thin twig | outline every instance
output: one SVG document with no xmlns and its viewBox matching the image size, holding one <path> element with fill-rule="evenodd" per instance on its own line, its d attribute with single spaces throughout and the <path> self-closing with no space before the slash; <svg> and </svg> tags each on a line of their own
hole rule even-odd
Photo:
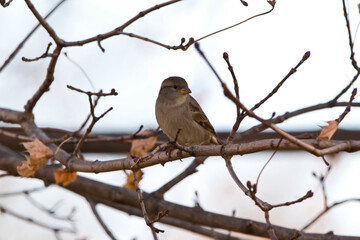
<svg viewBox="0 0 360 240">
<path fill-rule="evenodd" d="M 142 36 L 133 33 L 121 32 L 117 33 L 123 35 L 124 35 L 138 39 L 155 44 L 156 45 L 163 47 L 169 50 L 176 50 L 180 49 L 184 51 L 188 49 L 194 42 L 194 39 L 190 37 L 187 43 L 184 42 L 186 42 L 185 38 L 183 38 L 181 39 L 181 43 L 178 45 L 174 45 L 172 46 L 164 44 L 159 42 Z"/>
<path fill-rule="evenodd" d="M 29 193 L 25 193 L 25 196 L 28 201 L 35 207 L 40 210 L 46 213 L 50 216 L 55 219 L 66 221 L 68 221 L 73 227 L 75 229 L 74 221 L 73 217 L 76 211 L 76 208 L 74 208 L 70 211 L 68 215 L 64 216 L 61 216 L 55 213 L 56 209 L 59 205 L 60 201 L 58 202 L 51 208 L 50 209 L 46 207 L 33 198 L 31 197 Z"/>
<path fill-rule="evenodd" d="M 27 41 L 38 28 L 39 28 L 40 24 L 39 22 L 29 33 L 23 40 L 9 56 L 0 68 L 0 72 L 11 62 L 16 55 L 22 48 Z M 62 0 L 44 17 L 45 20 L 57 10 L 66 0 Z M 12 0 L 8 1 L 11 2 Z"/>
<path fill-rule="evenodd" d="M 130 36 L 131 34 L 123 32 L 126 27 L 148 14 L 163 7 L 173 4 L 182 0 L 172 0 L 162 3 L 163 4 L 158 4 L 143 11 L 142 11 L 132 18 L 120 26 L 111 31 L 107 32 L 108 33 L 99 34 L 93 37 L 86 39 L 78 41 L 70 42 L 63 42 L 64 46 L 81 46 L 88 43 L 93 42 L 97 42 L 100 47 L 101 46 L 99 43 L 103 40 L 109 38 L 113 36 L 122 34 Z M 151 41 L 148 39 L 146 40 L 138 37 L 138 38 L 147 41 Z M 132 35 L 131 37 L 137 37 L 136 35 Z M 103 51 L 105 50 L 101 48 L 102 47 L 99 48 Z"/>
<path fill-rule="evenodd" d="M 299 146 L 305 150 L 315 155 L 315 156 L 319 156 L 323 155 L 321 151 L 315 147 L 307 144 L 304 142 L 298 139 L 286 132 L 274 125 L 273 123 L 263 119 L 258 116 L 251 110 L 247 108 L 233 95 L 224 82 L 220 77 L 203 52 L 201 51 L 199 43 L 195 43 L 195 46 L 200 55 L 201 55 L 213 72 L 216 76 L 219 81 L 220 82 L 224 92 L 224 95 L 228 98 L 235 104 L 239 107 L 244 111 L 246 112 L 246 114 L 253 118 L 254 118 L 263 124 L 272 129 L 283 137 L 287 139 L 291 142 Z"/>
<path fill-rule="evenodd" d="M 289 206 L 294 204 L 299 203 L 309 198 L 313 197 L 313 193 L 310 189 L 305 195 L 296 200 L 282 203 L 278 204 L 274 204 L 273 203 L 272 208 L 276 208 L 280 207 Z"/>
<path fill-rule="evenodd" d="M 41 55 L 38 57 L 31 59 L 24 57 L 22 57 L 22 60 L 25 62 L 30 62 L 37 61 L 42 58 L 51 57 L 53 57 L 53 55 L 48 53 L 52 44 L 51 42 L 50 42 L 47 47 L 45 52 Z"/>
<path fill-rule="evenodd" d="M 352 92 L 352 94 L 349 101 L 347 106 L 344 111 L 339 117 L 339 118 L 334 121 L 337 121 L 339 123 L 344 119 L 346 115 L 350 112 L 352 103 L 355 98 L 355 97 L 357 93 L 357 88 L 354 88 Z"/>
<path fill-rule="evenodd" d="M 106 233 L 112 240 L 116 240 L 116 238 L 110 230 L 104 221 L 103 221 L 96 208 L 96 204 L 97 204 L 92 198 L 88 197 L 89 198 L 86 198 L 89 203 L 90 207 L 96 218 Z"/>
<path fill-rule="evenodd" d="M 41 191 L 45 189 L 45 187 L 38 187 L 30 189 L 20 191 L 4 193 L 0 193 L 0 197 L 8 197 L 12 196 L 21 195 L 28 193 L 31 193 Z"/>
<path fill-rule="evenodd" d="M 146 210 L 145 204 L 141 189 L 140 190 L 138 182 L 137 180 L 136 171 L 133 171 L 134 181 L 135 187 L 136 185 L 136 190 L 138 198 L 143 216 L 144 219 L 146 223 L 150 228 L 153 234 L 154 238 L 155 239 L 157 240 L 158 239 L 156 233 L 164 232 L 164 230 L 162 230 L 158 229 L 153 226 L 153 221 L 151 221 L 148 214 Z"/>
<path fill-rule="evenodd" d="M 46 229 L 51 230 L 54 232 L 61 232 L 76 233 L 76 230 L 71 228 L 59 227 L 52 226 L 47 224 L 48 223 L 43 223 L 33 218 L 24 216 L 13 211 L 2 206 L 0 206 L 0 213 L 3 213 L 8 214 L 21 220 L 26 221 L 33 224 L 37 225 Z"/>
<path fill-rule="evenodd" d="M 32 97 L 32 98 L 29 99 L 24 107 L 26 113 L 31 113 L 36 104 L 42 96 L 46 91 L 49 91 L 50 86 L 54 80 L 54 73 L 56 64 L 59 56 L 62 49 L 58 44 L 55 49 L 52 54 L 52 55 L 47 71 L 46 77 L 42 84 Z"/>
<path fill-rule="evenodd" d="M 196 168 L 200 165 L 204 163 L 204 161 L 209 157 L 196 157 L 190 165 L 182 172 L 174 178 L 172 179 L 157 190 L 152 193 L 153 194 L 158 196 L 162 196 L 173 187 L 177 184 L 183 180 L 187 177 L 197 172 L 197 170 Z"/>
<path fill-rule="evenodd" d="M 259 102 L 252 107 L 251 110 L 252 111 L 256 110 L 258 108 L 271 97 L 275 94 L 289 77 L 296 72 L 299 67 L 310 57 L 310 51 L 307 51 L 297 65 L 289 71 L 289 72 L 277 85 L 268 95 Z"/>
<path fill-rule="evenodd" d="M 326 213 L 333 208 L 340 205 L 350 202 L 360 202 L 360 198 L 350 198 L 352 199 L 347 199 L 340 201 L 334 203 L 330 205 L 325 209 L 324 209 L 313 219 L 300 230 L 303 231 L 310 227 L 313 224 L 319 219 Z"/>
<path fill-rule="evenodd" d="M 355 58 L 355 54 L 353 48 L 354 43 L 353 43 L 352 39 L 352 35 L 350 25 L 349 19 L 346 7 L 345 0 L 342 0 L 344 16 L 345 18 L 348 35 L 350 51 L 351 52 L 350 57 L 350 58 L 352 62 L 353 67 L 358 71 L 359 71 L 359 67 L 358 66 Z"/>
<path fill-rule="evenodd" d="M 321 186 L 322 193 L 323 199 L 323 204 L 324 206 L 321 212 L 317 215 L 307 224 L 302 228 L 302 231 L 308 228 L 312 225 L 326 213 L 333 208 L 339 205 L 349 202 L 354 201 L 359 201 L 360 203 L 360 199 L 358 198 L 353 198 L 347 199 L 340 201 L 332 203 L 334 204 L 329 205 L 328 200 L 328 198 L 326 190 L 326 186 L 325 182 L 329 175 L 331 169 L 330 165 L 325 173 L 325 174 L 318 175 L 315 173 L 313 173 L 313 176 L 320 182 Z"/>
<path fill-rule="evenodd" d="M 2 128 L 0 128 L 0 134 L 1 134 L 8 137 L 22 141 L 33 141 L 34 139 L 34 138 L 22 135 L 15 133 L 10 132 L 5 130 Z"/>
<path fill-rule="evenodd" d="M 67 85 L 67 89 L 68 88 L 75 91 L 86 94 L 89 96 L 99 96 L 97 97 L 104 96 L 117 96 L 118 94 L 115 89 L 110 89 L 112 90 L 108 93 L 104 93 L 101 89 L 99 92 L 95 92 L 85 91 L 75 87 L 71 86 L 72 85 Z"/>
<path fill-rule="evenodd" d="M 310 106 L 290 112 L 287 112 L 274 118 L 268 120 L 268 122 L 275 123 L 273 124 L 280 123 L 281 123 L 290 118 L 295 117 L 299 115 L 311 112 L 318 110 L 335 107 L 336 106 L 347 106 L 349 102 L 338 102 L 334 104 L 330 102 L 324 102 L 326 103 L 322 103 Z M 252 127 L 247 130 L 240 133 L 235 137 L 235 142 L 236 142 L 247 137 L 259 132 L 263 131 L 269 127 L 264 124 L 259 124 Z M 353 103 L 352 106 L 360 106 L 360 103 Z"/>
<path fill-rule="evenodd" d="M 234 84 L 234 88 L 236 96 L 237 99 L 240 100 L 239 90 L 238 81 L 234 72 L 233 69 L 232 65 L 230 64 L 229 57 L 228 53 L 224 52 L 223 55 L 223 57 L 226 62 L 228 66 L 228 70 L 229 70 L 233 79 Z M 226 142 L 227 144 L 231 144 L 233 140 L 234 136 L 240 125 L 241 121 L 241 118 L 240 109 L 236 104 L 236 113 L 237 115 L 236 120 L 228 137 Z"/>
<path fill-rule="evenodd" d="M 9 0 L 7 3 L 6 0 L 1 0 L 0 2 L 1 6 L 5 7 L 4 8 L 9 6 L 10 4 L 13 0 Z"/>
<path fill-rule="evenodd" d="M 338 99 L 344 94 L 345 94 L 350 87 L 353 86 L 353 85 L 360 75 L 360 68 L 359 70 L 347 86 L 338 94 L 330 101 L 329 100 L 329 104 L 335 105 Z"/>
<path fill-rule="evenodd" d="M 77 62 L 70 58 L 66 52 L 64 52 L 64 56 L 73 64 L 80 70 L 88 81 L 92 88 L 93 92 L 97 91 L 96 90 L 95 86 L 94 86 L 93 82 L 89 76 L 86 72 Z"/>
<path fill-rule="evenodd" d="M 283 139 L 282 137 L 281 137 L 276 147 L 275 148 L 275 149 L 271 156 L 268 160 L 264 165 L 259 173 L 255 184 L 256 184 L 257 188 L 258 187 L 258 183 L 261 175 L 264 170 L 268 164 L 275 155 L 278 150 L 281 143 Z"/>
<path fill-rule="evenodd" d="M 30 0 L 25 0 L 26 3 L 28 7 L 36 18 L 37 18 L 38 21 L 49 34 L 53 40 L 54 40 L 57 45 L 57 47 L 60 47 L 60 50 L 64 45 L 64 41 L 58 37 L 58 36 L 54 30 L 48 23 L 45 18 L 43 18 L 34 6 Z"/>
<path fill-rule="evenodd" d="M 99 97 L 106 96 L 116 96 L 118 93 L 113 89 L 108 93 L 103 93 L 102 90 L 96 93 L 79 89 L 69 85 L 67 85 L 68 88 L 75 91 L 88 95 L 88 98 L 90 107 L 90 111 L 92 118 L 92 120 L 89 126 L 84 133 L 77 144 L 73 152 L 73 156 L 78 156 L 78 155 L 83 144 L 88 135 L 89 134 L 96 123 L 98 121 L 105 116 L 108 112 L 112 110 L 113 108 L 111 107 L 98 117 L 95 114 L 95 105 L 92 100 L 92 96 L 97 96 L 98 98 L 95 102 L 97 103 Z"/>
<path fill-rule="evenodd" d="M 89 126 L 86 130 L 85 132 L 80 139 L 75 148 L 73 152 L 73 156 L 77 156 L 78 155 L 81 148 L 84 142 L 84 141 L 88 135 L 92 130 L 97 121 L 104 117 L 107 113 L 113 109 L 111 106 L 108 110 L 107 110 L 102 114 L 98 117 L 96 117 L 92 109 L 92 121 Z M 89 95 L 89 100 L 91 103 L 91 98 Z"/>
<path fill-rule="evenodd" d="M 273 5 L 272 3 L 271 5 L 270 1 L 268 1 L 271 6 L 271 9 L 265 12 L 255 15 L 244 20 L 228 27 L 221 29 L 212 33 L 206 35 L 195 40 L 195 42 L 199 42 L 199 41 L 216 34 L 227 30 L 244 23 L 248 21 L 257 17 L 259 17 L 267 14 L 273 11 L 273 10 L 275 6 L 275 0 Z"/>
</svg>

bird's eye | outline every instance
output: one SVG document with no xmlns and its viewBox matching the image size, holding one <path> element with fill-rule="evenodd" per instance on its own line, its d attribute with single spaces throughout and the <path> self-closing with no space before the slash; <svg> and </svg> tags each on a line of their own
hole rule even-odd
<svg viewBox="0 0 360 240">
<path fill-rule="evenodd" d="M 179 88 L 175 85 L 173 86 L 174 88 L 175 89 Z"/>
</svg>

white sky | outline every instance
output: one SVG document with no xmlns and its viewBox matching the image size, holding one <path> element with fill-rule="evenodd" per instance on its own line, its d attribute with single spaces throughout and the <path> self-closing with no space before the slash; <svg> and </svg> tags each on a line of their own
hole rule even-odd
<svg viewBox="0 0 360 240">
<path fill-rule="evenodd" d="M 284 85 L 277 94 L 258 110 L 260 116 L 267 118 L 274 112 L 279 114 L 332 99 L 351 79 L 354 73 L 349 60 L 350 52 L 341 1 L 279 0 L 273 12 L 227 31 L 203 40 L 200 46 L 228 86 L 232 86 L 232 80 L 222 56 L 224 51 L 228 52 L 239 81 L 241 100 L 248 106 L 255 104 L 273 89 L 276 85 L 299 61 L 306 51 L 311 51 L 311 56 Z M 114 87 L 120 94 L 116 97 L 103 98 L 97 112 L 101 113 L 111 106 L 115 109 L 98 123 L 95 130 L 122 131 L 136 131 L 141 124 L 152 129 L 157 127 L 154 112 L 154 105 L 161 82 L 169 76 L 181 76 L 188 80 L 190 88 L 216 129 L 224 131 L 231 129 L 235 116 L 235 106 L 224 97 L 217 79 L 193 47 L 184 52 L 169 50 L 125 36 L 117 36 L 101 42 L 106 51 L 102 53 L 96 43 L 64 49 L 72 59 L 82 66 L 97 88 L 107 91 Z M 171 45 L 179 44 L 181 38 L 197 38 L 245 19 L 250 16 L 271 9 L 266 0 L 248 0 L 249 7 L 245 8 L 238 0 L 214 1 L 186 0 L 152 13 L 130 26 L 127 31 Z M 68 0 L 49 20 L 58 35 L 65 40 L 79 40 L 112 30 L 139 12 L 160 2 L 151 0 L 125 1 L 106 0 L 102 1 Z M 50 91 L 40 100 L 35 109 L 36 122 L 43 127 L 63 127 L 70 130 L 77 129 L 89 111 L 87 97 L 67 89 L 67 84 L 90 91 L 91 86 L 79 69 L 62 55 L 56 67 L 55 80 Z M 45 78 L 48 59 L 27 63 L 21 61 L 22 56 L 33 58 L 42 54 L 51 40 L 43 29 L 39 29 L 27 43 L 11 64 L 0 75 L 0 106 L 20 110 Z M 23 1 L 14 1 L 8 9 L 0 8 L 0 65 L 37 22 Z M 305 164 L 290 164 L 291 171 L 284 164 L 290 155 L 280 155 L 278 167 L 267 171 L 277 176 L 283 174 L 281 170 L 292 173 L 298 170 L 300 175 L 288 186 L 294 199 L 317 185 L 311 176 L 311 171 L 315 168 L 324 173 L 324 166 L 318 167 L 319 161 L 305 153 Z M 280 125 L 286 129 L 315 129 L 326 121 L 337 118 L 344 108 L 336 108 L 298 117 Z M 339 224 L 336 218 L 348 219 L 347 210 L 340 209 L 337 215 L 327 218 L 327 222 L 320 222 L 315 230 L 325 232 L 335 228 L 337 234 L 360 234 L 359 229 L 353 226 L 354 222 Z M 201 189 L 201 176 L 207 176 L 207 185 L 218 169 L 213 162 L 200 170 L 202 174 L 192 178 L 198 185 L 190 187 L 184 183 L 178 191 L 183 193 L 185 203 L 192 204 L 194 189 Z M 353 164 L 344 181 L 332 183 L 341 197 L 360 193 L 343 187 L 354 181 L 356 161 L 348 154 L 340 155 Z M 360 110 L 354 108 L 341 124 L 343 128 L 359 128 Z M 351 25 L 354 35 L 359 19 L 357 1 L 349 0 Z M 55 5 L 54 1 L 34 0 L 35 5 L 43 16 Z M 289 223 L 289 227 L 301 227 L 306 216 L 315 213 L 310 202 L 307 210 L 299 210 L 295 214 L 306 213 L 300 217 L 301 223 Z M 221 180 L 216 191 L 239 192 L 227 178 L 224 190 Z M 257 166 L 249 166 L 242 174 L 254 171 L 255 176 L 266 157 L 261 156 Z M 263 183 L 279 184 L 290 177 L 278 178 L 269 175 Z M 97 239 L 104 234 L 100 228 L 90 234 L 89 239 Z M 280 219 L 288 219 L 286 207 L 274 222 L 281 224 Z M 245 129 L 255 124 L 254 120 L 248 119 L 240 129 Z M 147 176 L 154 176 L 159 168 L 152 168 L 146 171 Z M 200 192 L 201 199 L 211 198 L 211 193 Z M 139 233 L 140 239 L 145 239 L 149 232 L 145 227 L 143 233 Z M 249 164 L 257 157 L 250 156 L 241 160 Z M 212 209 L 221 199 L 206 204 Z M 282 194 L 270 192 L 266 197 L 277 196 Z M 87 204 L 76 199 L 76 204 L 82 206 Z M 132 232 L 128 232 L 123 239 L 130 239 Z M 254 219 L 263 221 L 262 213 Z M 148 182 L 144 182 L 144 190 L 149 189 Z M 341 99 L 348 100 L 351 91 Z M 218 178 L 226 178 L 229 174 L 225 173 Z M 82 232 L 85 236 L 87 228 L 83 226 Z M 246 217 L 248 213 L 242 212 L 239 216 Z M 180 162 L 171 166 L 185 166 Z M 231 213 L 230 209 L 217 210 Z M 307 188 L 297 192 L 299 186 Z M 83 207 L 84 214 L 90 210 Z M 178 199 L 178 195 L 168 197 Z M 341 191 L 352 192 L 347 195 Z M 277 201 L 285 200 L 280 196 Z M 39 239 L 36 233 L 33 239 Z M 356 43 L 355 50 L 360 48 Z M 138 224 L 143 224 L 141 218 Z"/>
</svg>

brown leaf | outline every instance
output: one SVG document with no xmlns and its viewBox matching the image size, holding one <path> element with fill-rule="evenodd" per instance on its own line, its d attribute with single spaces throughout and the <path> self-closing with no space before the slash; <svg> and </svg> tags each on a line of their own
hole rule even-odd
<svg viewBox="0 0 360 240">
<path fill-rule="evenodd" d="M 329 126 L 320 126 L 322 129 L 318 137 L 319 138 L 323 140 L 327 141 L 331 140 L 332 137 L 336 131 L 338 127 L 338 121 L 327 121 L 328 125 Z"/>
<path fill-rule="evenodd" d="M 44 144 L 40 141 L 40 140 L 36 139 L 34 141 L 21 143 L 26 149 L 26 150 L 30 155 L 25 157 L 27 160 L 22 162 L 22 165 L 17 167 L 17 170 L 20 176 L 26 177 L 30 177 L 34 175 L 37 170 L 50 159 L 53 155 L 53 153 L 51 149 Z"/>
<path fill-rule="evenodd" d="M 56 184 L 60 185 L 62 183 L 63 186 L 66 186 L 75 181 L 77 177 L 77 173 L 75 172 L 69 172 L 65 169 L 59 169 L 55 171 L 54 175 L 56 182 Z"/>
<path fill-rule="evenodd" d="M 155 146 L 157 140 L 157 136 L 153 136 L 145 139 L 141 139 L 133 140 L 132 143 L 130 153 L 138 157 L 144 156 L 150 150 Z M 146 129 L 141 132 L 137 135 L 146 135 L 151 133 L 151 131 L 147 129 Z"/>
<path fill-rule="evenodd" d="M 134 181 L 134 176 L 132 171 L 127 177 L 127 181 L 125 185 L 123 185 L 123 187 L 129 189 L 136 190 L 136 187 Z M 141 170 L 137 170 L 136 173 L 137 180 L 138 184 L 142 179 L 143 173 Z"/>
</svg>

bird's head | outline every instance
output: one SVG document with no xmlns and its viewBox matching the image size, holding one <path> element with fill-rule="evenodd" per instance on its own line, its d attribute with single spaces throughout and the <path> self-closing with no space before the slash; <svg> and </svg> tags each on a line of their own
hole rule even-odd
<svg viewBox="0 0 360 240">
<path fill-rule="evenodd" d="M 189 88 L 187 83 L 183 78 L 179 77 L 169 77 L 163 81 L 159 92 L 159 96 L 166 98 L 171 101 L 175 102 L 176 103 L 181 103 L 185 101 L 191 91 Z"/>
</svg>

